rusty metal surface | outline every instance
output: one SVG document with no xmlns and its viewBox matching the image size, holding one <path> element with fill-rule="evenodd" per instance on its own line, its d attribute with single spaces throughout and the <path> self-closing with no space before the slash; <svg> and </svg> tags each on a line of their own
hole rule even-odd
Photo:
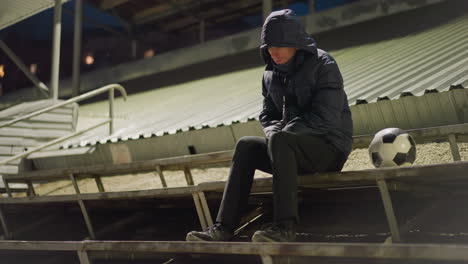
<svg viewBox="0 0 468 264">
<path fill-rule="evenodd" d="M 66 241 L 62 242 L 46 241 L 0 241 L 0 250 L 24 250 L 33 251 L 37 250 L 54 251 L 93 251 L 120 252 L 150 252 L 184 254 L 189 253 L 226 254 L 278 256 L 342 257 L 372 259 L 430 260 L 468 261 L 468 246 L 464 245 L 397 244 L 391 245 L 378 244 L 320 243 L 256 243 L 234 242 L 195 242 L 141 241 L 88 241 L 76 242 Z"/>
<path fill-rule="evenodd" d="M 73 202 L 80 200 L 86 201 L 91 200 L 114 200 L 137 199 L 164 198 L 192 197 L 192 193 L 199 189 L 195 186 L 190 186 L 186 187 L 179 187 L 159 189 L 132 191 L 109 192 L 99 193 L 93 193 L 66 195 L 40 196 L 16 198 L 4 198 L 0 199 L 0 204 L 19 204 L 50 203 Z"/>
<path fill-rule="evenodd" d="M 376 180 L 392 180 L 424 184 L 435 184 L 438 186 L 452 182 L 467 181 L 468 161 L 460 161 L 451 163 L 427 165 L 417 165 L 405 167 L 372 169 L 357 171 L 334 172 L 300 176 L 298 180 L 301 187 L 310 188 L 334 188 L 345 187 L 368 186 L 376 185 Z M 33 203 L 60 202 L 84 200 L 93 200 L 128 199 L 166 197 L 173 197 L 187 196 L 191 197 L 192 193 L 209 191 L 222 192 L 224 189 L 224 182 L 210 182 L 193 186 L 170 188 L 136 191 L 114 192 L 94 193 L 74 195 L 46 196 L 41 196 L 21 198 L 6 198 L 0 199 L 0 204 Z M 253 180 L 252 192 L 271 190 L 272 182 L 272 178 L 263 178 Z"/>
<path fill-rule="evenodd" d="M 19 174 L 5 177 L 9 182 L 13 182 L 17 179 L 28 179 L 35 180 L 64 178 L 67 173 L 71 173 L 79 177 L 90 177 L 89 174 L 98 175 L 111 175 L 131 173 L 153 171 L 155 171 L 157 166 L 160 166 L 163 170 L 178 169 L 185 167 L 191 167 L 203 164 L 218 163 L 223 163 L 231 160 L 234 151 L 222 151 L 207 154 L 189 155 L 179 157 L 159 159 L 144 161 L 138 161 L 121 164 L 108 164 L 88 166 L 70 168 L 43 170 L 26 172 Z"/>
</svg>

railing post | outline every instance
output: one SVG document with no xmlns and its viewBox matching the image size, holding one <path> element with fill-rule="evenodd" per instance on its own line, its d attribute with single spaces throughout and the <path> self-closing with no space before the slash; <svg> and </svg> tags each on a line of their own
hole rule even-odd
<svg viewBox="0 0 468 264">
<path fill-rule="evenodd" d="M 23 120 L 31 118 L 50 111 L 57 108 L 70 104 L 70 103 L 79 102 L 110 90 L 117 88 L 122 94 L 125 101 L 127 99 L 127 95 L 125 89 L 121 85 L 115 84 L 112 84 L 105 86 L 87 93 L 68 100 L 42 109 L 37 111 L 6 122 L 0 124 L 0 128 L 12 125 Z M 112 90 L 112 96 L 114 93 Z"/>
<path fill-rule="evenodd" d="M 68 173 L 73 185 L 76 193 L 77 201 L 83 216 L 91 239 L 96 239 L 96 238 L 92 224 L 86 207 L 83 200 L 80 196 L 80 192 L 78 184 L 74 174 L 72 173 Z"/>
<path fill-rule="evenodd" d="M 10 239 L 11 238 L 11 234 L 7 226 L 7 225 L 4 213 L 3 212 L 0 207 L 0 221 L 4 232 L 4 236 L 6 239 Z"/>
<path fill-rule="evenodd" d="M 54 17 L 53 34 L 52 57 L 51 82 L 50 80 L 51 85 L 51 89 L 50 94 L 52 99 L 58 100 L 59 73 L 60 55 L 60 51 L 61 31 L 62 1 L 60 0 L 55 0 Z"/>
<path fill-rule="evenodd" d="M 3 177 L 2 178 L 5 188 L 6 191 L 8 195 L 8 197 L 12 198 L 10 197 L 12 197 L 12 193 L 9 187 L 9 184 L 7 180 Z"/>
<path fill-rule="evenodd" d="M 74 31 L 73 57 L 72 72 L 72 97 L 78 96 L 80 91 L 80 72 L 81 58 L 80 60 L 81 52 L 82 36 L 82 32 L 83 0 L 76 0 L 75 3 Z"/>
<path fill-rule="evenodd" d="M 47 95 L 49 95 L 49 91 L 48 87 L 33 74 L 21 60 L 21 59 L 17 57 L 13 51 L 1 40 L 0 41 L 0 48 L 18 67 L 32 82 L 41 92 L 43 92 Z"/>
<path fill-rule="evenodd" d="M 112 135 L 114 131 L 114 88 L 113 88 L 109 90 L 109 116 L 110 120 L 109 127 L 109 135 Z"/>
<path fill-rule="evenodd" d="M 387 219 L 391 234 L 392 242 L 393 243 L 397 243 L 401 242 L 400 232 L 397 220 L 395 214 L 392 202 L 388 188 L 387 183 L 384 179 L 377 179 L 377 185 L 380 191 L 382 201 L 383 201 L 384 208 Z"/>
<path fill-rule="evenodd" d="M 457 143 L 457 136 L 454 134 L 450 134 L 448 137 L 452 154 L 453 160 L 456 161 L 461 161 L 461 158 L 459 150 Z"/>
</svg>

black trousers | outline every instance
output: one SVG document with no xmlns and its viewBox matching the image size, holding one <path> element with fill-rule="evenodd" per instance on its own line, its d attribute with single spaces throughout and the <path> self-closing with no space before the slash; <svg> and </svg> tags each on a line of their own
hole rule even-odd
<svg viewBox="0 0 468 264">
<path fill-rule="evenodd" d="M 247 204 L 255 171 L 256 169 L 273 174 L 273 187 L 274 221 L 293 220 L 298 221 L 297 182 L 298 174 L 341 170 L 347 157 L 330 144 L 320 137 L 281 131 L 274 134 L 270 139 L 250 136 L 241 138 L 236 145 L 229 176 L 225 188 L 222 200 L 216 221 L 233 230 L 239 225 L 242 210 Z"/>
</svg>

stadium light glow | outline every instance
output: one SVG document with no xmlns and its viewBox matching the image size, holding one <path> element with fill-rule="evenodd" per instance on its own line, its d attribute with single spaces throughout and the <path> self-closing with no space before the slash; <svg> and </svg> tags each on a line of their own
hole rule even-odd
<svg viewBox="0 0 468 264">
<path fill-rule="evenodd" d="M 144 58 L 147 59 L 145 58 L 150 58 L 154 56 L 155 52 L 154 49 L 149 49 L 145 51 L 144 54 Z"/>
<path fill-rule="evenodd" d="M 0 78 L 3 78 L 5 76 L 4 65 L 1 65 L 0 63 Z"/>
<path fill-rule="evenodd" d="M 37 65 L 38 64 L 31 64 L 30 67 L 30 72 L 34 74 L 38 73 L 37 72 L 37 68 L 38 70 Z"/>
<path fill-rule="evenodd" d="M 86 65 L 92 65 L 94 62 L 94 57 L 91 55 L 89 54 L 85 56 L 85 60 L 84 61 Z"/>
</svg>

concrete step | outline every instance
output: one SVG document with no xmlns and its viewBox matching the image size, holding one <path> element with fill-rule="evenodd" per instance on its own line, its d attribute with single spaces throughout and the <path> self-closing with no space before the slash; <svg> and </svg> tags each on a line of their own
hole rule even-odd
<svg viewBox="0 0 468 264">
<path fill-rule="evenodd" d="M 0 166 L 0 175 L 14 175 L 18 173 L 18 166 L 16 165 L 2 165 L 4 166 Z"/>
<path fill-rule="evenodd" d="M 42 129 L 28 129 L 16 128 L 6 127 L 1 129 L 0 130 L 0 136 L 13 137 L 33 138 L 40 139 L 54 139 L 71 133 L 71 131 L 56 130 Z"/>
<path fill-rule="evenodd" d="M 41 139 L 25 138 L 19 137 L 15 137 L 9 136 L 11 137 L 5 136 L 0 136 L 0 146 L 5 146 L 12 147 L 10 146 L 23 147 L 30 147 L 37 146 L 46 142 L 47 142 L 47 140 Z"/>
<path fill-rule="evenodd" d="M 9 162 L 9 165 L 18 165 L 21 161 L 21 159 L 19 159 Z M 0 161 L 11 157 L 14 155 L 0 155 Z"/>
</svg>

